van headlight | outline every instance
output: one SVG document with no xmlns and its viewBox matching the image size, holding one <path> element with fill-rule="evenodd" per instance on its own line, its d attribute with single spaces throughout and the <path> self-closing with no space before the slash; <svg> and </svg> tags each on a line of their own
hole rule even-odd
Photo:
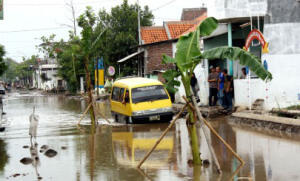
<svg viewBox="0 0 300 181">
<path fill-rule="evenodd" d="M 162 107 L 161 112 L 172 112 L 173 110 L 173 108 L 172 107 L 166 107 L 168 108 L 163 108 Z"/>
<path fill-rule="evenodd" d="M 132 112 L 133 117 L 134 116 L 138 116 L 147 114 L 146 111 L 134 111 L 136 112 Z"/>
</svg>

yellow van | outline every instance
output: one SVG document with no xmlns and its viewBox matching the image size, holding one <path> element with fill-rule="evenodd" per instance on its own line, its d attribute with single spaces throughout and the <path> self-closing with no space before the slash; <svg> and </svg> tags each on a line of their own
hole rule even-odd
<svg viewBox="0 0 300 181">
<path fill-rule="evenodd" d="M 161 82 L 157 80 L 150 79 L 138 77 L 136 78 L 126 78 L 118 80 L 113 84 L 110 100 L 111 106 L 112 116 L 115 118 L 116 122 L 136 123 L 144 121 L 170 121 L 173 116 L 172 105 L 170 97 L 168 93 Z"/>
</svg>

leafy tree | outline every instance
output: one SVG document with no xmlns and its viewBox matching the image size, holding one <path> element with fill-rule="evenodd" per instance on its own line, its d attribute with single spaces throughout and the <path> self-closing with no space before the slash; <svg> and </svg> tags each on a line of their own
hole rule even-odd
<svg viewBox="0 0 300 181">
<path fill-rule="evenodd" d="M 6 67 L 3 57 L 4 59 L 5 54 L 4 45 L 3 47 L 0 43 L 0 75 L 2 75 L 7 68 L 7 65 Z"/>
<path fill-rule="evenodd" d="M 12 82 L 16 79 L 17 75 L 16 68 L 18 65 L 18 63 L 14 60 L 10 58 L 6 58 L 4 61 L 7 67 L 7 70 L 6 70 L 4 75 L 2 75 L 3 80 L 7 82 Z"/>
<path fill-rule="evenodd" d="M 15 74 L 19 79 L 25 81 L 23 82 L 28 82 L 32 81 L 32 76 L 34 69 L 38 64 L 37 60 L 39 56 L 33 55 L 31 57 L 27 59 L 24 56 L 22 62 L 17 64 L 15 68 Z"/>
<path fill-rule="evenodd" d="M 117 60 L 122 58 L 135 51 L 138 44 L 138 24 L 137 20 L 138 14 L 138 8 L 140 11 L 141 26 L 151 26 L 153 23 L 153 14 L 146 5 L 143 9 L 136 4 L 128 4 L 128 0 L 124 0 L 122 4 L 112 8 L 110 12 L 103 10 L 100 11 L 97 18 L 98 22 L 95 31 L 96 35 L 106 29 L 105 35 L 103 37 L 101 42 L 97 43 L 94 55 L 97 57 L 103 56 L 106 65 L 110 65 L 117 66 Z M 126 63 L 125 68 L 121 70 L 125 75 L 131 73 L 132 73 L 134 62 L 128 61 Z"/>
<path fill-rule="evenodd" d="M 93 83 L 94 75 L 94 60 L 103 56 L 105 66 L 112 65 L 116 66 L 117 65 L 116 61 L 133 52 L 134 52 L 138 44 L 138 37 L 137 10 L 140 9 L 141 19 L 141 26 L 151 26 L 153 16 L 148 7 L 146 5 L 143 9 L 136 4 L 129 5 L 127 0 L 124 0 L 122 4 L 112 8 L 110 12 L 101 9 L 96 15 L 90 7 L 77 19 L 79 26 L 83 28 L 82 32 L 80 37 L 75 36 L 73 32 L 70 32 L 68 41 L 61 40 L 57 42 L 54 35 L 47 37 L 41 36 L 42 44 L 38 46 L 39 51 L 45 54 L 46 57 L 55 58 L 59 64 L 58 75 L 62 77 L 67 83 L 69 91 L 74 92 L 78 89 L 80 76 L 85 75 L 84 64 L 85 58 L 88 53 L 88 69 L 91 74 L 91 80 Z M 122 70 L 122 76 L 133 72 L 134 62 L 129 61 Z"/>
<path fill-rule="evenodd" d="M 219 47 L 212 49 L 206 51 L 202 53 L 200 51 L 200 46 L 199 41 L 201 36 L 208 36 L 216 29 L 218 25 L 218 21 L 213 17 L 209 17 L 204 20 L 197 28 L 195 31 L 188 34 L 180 37 L 177 43 L 177 50 L 174 58 L 170 57 L 166 55 L 163 56 L 163 63 L 174 63 L 179 71 L 173 70 L 169 70 L 165 72 L 163 76 L 167 81 L 166 85 L 167 89 L 174 92 L 177 90 L 176 86 L 180 85 L 180 82 L 175 79 L 180 76 L 184 87 L 187 98 L 191 101 L 191 96 L 192 94 L 190 84 L 191 78 L 195 68 L 203 59 L 213 60 L 214 59 L 223 59 L 227 58 L 233 60 L 239 60 L 240 65 L 245 65 L 249 67 L 257 76 L 263 80 L 271 80 L 272 78 L 271 73 L 264 69 L 259 59 L 250 53 L 244 50 L 237 47 Z M 190 135 L 192 152 L 193 156 L 193 160 L 195 164 L 201 164 L 201 161 L 199 153 L 198 139 L 196 131 L 195 122 L 196 122 L 195 118 L 197 117 L 191 108 L 188 108 L 189 118 L 189 124 L 187 124 Z"/>
</svg>

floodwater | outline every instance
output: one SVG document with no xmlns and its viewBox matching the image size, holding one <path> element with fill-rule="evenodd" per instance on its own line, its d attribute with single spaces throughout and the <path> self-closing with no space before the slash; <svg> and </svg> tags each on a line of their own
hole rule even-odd
<svg viewBox="0 0 300 181">
<path fill-rule="evenodd" d="M 242 168 L 239 163 L 218 139 L 211 134 L 209 138 L 216 153 L 222 169 L 222 174 L 217 174 L 213 163 L 206 167 L 193 167 L 188 161 L 191 157 L 188 134 L 184 120 L 179 120 L 144 164 L 141 171 L 135 168 L 138 163 L 154 144 L 157 139 L 168 125 L 165 123 L 130 125 L 115 123 L 108 124 L 104 120 L 100 120 L 100 124 L 96 127 L 95 131 L 91 131 L 88 117 L 82 120 L 82 125 L 79 130 L 76 125 L 86 107 L 85 102 L 57 96 L 43 96 L 36 92 L 28 94 L 11 93 L 5 97 L 3 123 L 6 127 L 6 132 L 0 132 L 0 180 L 20 180 L 24 181 L 45 180 L 63 181 L 68 180 L 76 181 L 101 180 L 122 180 L 126 181 L 137 180 L 199 180 L 204 181 L 227 180 L 300 180 L 300 147 L 299 136 L 284 133 L 254 129 L 249 126 L 237 125 L 226 120 L 211 120 L 212 125 L 227 142 L 233 147 L 246 163 Z M 28 133 L 29 127 L 29 116 L 32 112 L 34 105 L 36 109 L 36 114 L 40 116 L 37 134 L 37 146 L 31 145 Z M 207 159 L 212 163 L 212 158 L 201 131 L 201 159 Z M 41 152 L 43 144 L 56 151 L 57 155 L 50 157 Z M 35 158 L 32 163 L 26 165 L 20 162 L 23 157 Z M 107 117 L 109 117 L 109 109 L 104 102 L 100 106 Z"/>
</svg>

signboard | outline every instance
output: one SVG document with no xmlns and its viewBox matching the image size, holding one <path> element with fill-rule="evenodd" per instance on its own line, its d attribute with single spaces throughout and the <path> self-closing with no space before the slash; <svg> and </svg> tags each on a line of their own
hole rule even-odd
<svg viewBox="0 0 300 181">
<path fill-rule="evenodd" d="M 104 65 L 103 58 L 100 58 L 100 60 L 99 58 L 95 67 L 95 88 L 104 88 Z"/>
<path fill-rule="evenodd" d="M 3 0 L 0 0 L 0 20 L 3 20 L 3 11 L 4 7 L 3 4 Z"/>
<path fill-rule="evenodd" d="M 245 46 L 242 48 L 247 51 L 250 46 L 252 41 L 255 39 L 259 41 L 262 47 L 262 51 L 263 53 L 267 53 L 269 52 L 268 48 L 268 44 L 265 40 L 263 35 L 259 30 L 255 29 L 253 29 L 249 34 L 246 40 Z"/>
<path fill-rule="evenodd" d="M 109 66 L 107 72 L 108 70 L 108 74 L 109 76 L 113 76 L 115 73 L 115 68 L 113 66 Z"/>
</svg>

